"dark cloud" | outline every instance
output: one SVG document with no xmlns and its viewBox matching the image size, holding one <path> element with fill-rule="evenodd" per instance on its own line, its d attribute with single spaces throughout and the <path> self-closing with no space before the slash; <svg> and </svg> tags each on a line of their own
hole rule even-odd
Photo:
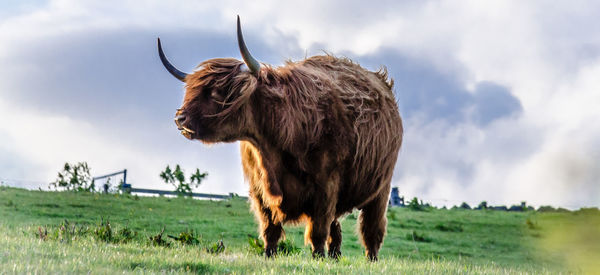
<svg viewBox="0 0 600 275">
<path fill-rule="evenodd" d="M 468 91 L 460 71 L 441 71 L 427 61 L 400 54 L 390 49 L 384 49 L 374 54 L 357 58 L 365 65 L 372 68 L 377 68 L 382 65 L 387 66 L 390 74 L 395 80 L 395 88 L 401 111 L 405 118 L 409 119 L 414 116 L 421 116 L 425 122 L 442 120 L 452 125 L 463 123 L 474 123 L 482 127 L 498 119 L 515 115 L 522 113 L 522 107 L 519 100 L 513 96 L 508 88 L 492 82 L 486 82 L 478 83 L 474 92 Z"/>
<path fill-rule="evenodd" d="M 159 60 L 156 47 L 156 37 L 160 35 L 166 53 L 171 61 L 181 70 L 191 72 L 203 60 L 218 57 L 239 57 L 239 52 L 235 36 L 235 30 L 232 26 L 231 36 L 212 32 L 202 32 L 190 30 L 155 33 L 137 30 L 104 31 L 69 33 L 22 46 L 2 63 L 11 66 L 12 76 L 9 83 L 4 83 L 6 89 L 2 94 L 3 98 L 34 112 L 63 115 L 87 121 L 111 133 L 136 137 L 136 140 L 153 140 L 158 143 L 166 137 L 159 131 L 166 130 L 176 133 L 172 119 L 175 109 L 180 106 L 183 95 L 183 87 L 181 83 L 166 72 Z M 280 55 L 278 50 L 285 50 L 291 47 L 272 48 L 259 40 L 259 36 L 249 32 L 247 42 L 255 56 L 267 62 L 275 62 L 276 57 Z M 282 37 L 281 41 L 290 41 Z"/>
<path fill-rule="evenodd" d="M 481 82 L 476 87 L 473 95 L 472 102 L 474 109 L 471 119 L 475 121 L 479 125 L 484 126 L 497 119 L 513 115 L 519 115 L 522 111 L 522 107 L 519 100 L 511 94 L 509 90 L 505 87 L 491 82 Z"/>
<path fill-rule="evenodd" d="M 158 34 L 132 30 L 132 31 L 67 34 L 33 44 L 25 45 L 5 63 L 12 64 L 19 73 L 12 80 L 12 92 L 4 95 L 6 99 L 35 106 L 37 111 L 61 114 L 98 121 L 108 120 L 112 123 L 121 118 L 126 109 L 138 111 L 145 117 L 154 120 L 170 114 L 180 103 L 182 96 L 182 84 L 168 74 L 161 65 L 156 52 L 156 38 Z M 189 31 L 163 34 L 163 41 L 165 50 L 174 64 L 184 71 L 192 71 L 199 62 L 214 57 L 234 57 L 238 55 L 236 42 L 233 36 L 225 36 L 221 34 Z M 257 51 L 262 54 L 276 51 L 271 50 Z M 258 45 L 257 49 L 268 49 L 263 45 Z"/>
</svg>

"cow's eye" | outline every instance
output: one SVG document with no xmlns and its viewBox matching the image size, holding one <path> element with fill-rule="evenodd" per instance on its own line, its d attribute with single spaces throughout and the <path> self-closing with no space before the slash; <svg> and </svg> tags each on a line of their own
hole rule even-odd
<svg viewBox="0 0 600 275">
<path fill-rule="evenodd" d="M 216 101 L 220 101 L 219 102 L 223 101 L 223 96 L 218 92 L 219 91 L 215 89 L 211 91 L 211 98 Z"/>
</svg>

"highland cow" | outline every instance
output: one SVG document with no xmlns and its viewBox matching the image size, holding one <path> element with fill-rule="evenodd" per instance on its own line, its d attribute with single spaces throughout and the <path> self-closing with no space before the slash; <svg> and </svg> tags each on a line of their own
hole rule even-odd
<svg viewBox="0 0 600 275">
<path fill-rule="evenodd" d="M 390 190 L 390 182 L 402 140 L 402 123 L 392 89 L 393 80 L 389 79 L 385 68 L 372 73 L 348 59 L 335 57 L 331 55 L 315 56 L 279 67 L 262 64 L 252 57 L 244 42 L 238 17 L 237 28 L 238 42 L 244 62 L 230 58 L 217 58 L 202 62 L 194 73 L 186 74 L 175 68 L 165 57 L 159 38 L 158 43 L 159 55 L 163 64 L 172 75 L 184 82 L 186 91 L 183 104 L 176 112 L 175 123 L 186 138 L 199 140 L 206 143 L 240 141 L 244 174 L 250 186 L 251 205 L 260 225 L 260 232 L 265 244 L 265 253 L 268 258 L 277 252 L 277 244 L 284 234 L 282 224 L 306 222 L 305 241 L 311 245 L 314 257 L 323 257 L 327 245 L 329 257 L 339 258 L 342 238 L 339 218 L 355 209 L 360 209 L 359 229 L 367 257 L 376 261 L 386 230 L 386 212 Z"/>
</svg>

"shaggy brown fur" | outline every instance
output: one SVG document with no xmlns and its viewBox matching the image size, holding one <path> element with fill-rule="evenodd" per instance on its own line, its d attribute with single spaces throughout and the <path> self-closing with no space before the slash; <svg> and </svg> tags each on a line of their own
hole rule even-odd
<svg viewBox="0 0 600 275">
<path fill-rule="evenodd" d="M 312 245 L 314 256 L 323 256 L 327 245 L 330 257 L 340 256 L 342 235 L 338 218 L 356 208 L 361 210 L 359 228 L 368 259 L 375 261 L 386 231 L 386 211 L 392 173 L 402 141 L 402 124 L 392 89 L 393 81 L 389 80 L 385 69 L 372 73 L 347 59 L 327 55 L 313 57 L 297 62 L 289 62 L 284 66 L 276 68 L 263 65 L 257 76 L 244 69 L 244 63 L 234 59 L 214 59 L 203 62 L 196 72 L 186 77 L 186 93 L 183 105 L 176 115 L 185 116 L 185 120 L 176 122 L 186 137 L 207 142 L 225 142 L 240 141 L 244 174 L 250 185 L 250 195 L 253 209 L 260 224 L 260 231 L 265 242 L 267 257 L 276 252 L 277 244 L 283 234 L 282 224 L 289 222 L 306 222 L 306 241 Z"/>
</svg>

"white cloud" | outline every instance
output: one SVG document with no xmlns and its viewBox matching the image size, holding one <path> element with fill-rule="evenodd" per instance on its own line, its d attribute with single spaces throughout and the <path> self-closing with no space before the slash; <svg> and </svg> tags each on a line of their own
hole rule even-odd
<svg viewBox="0 0 600 275">
<path fill-rule="evenodd" d="M 599 110 L 596 105 L 600 100 L 598 76 L 600 40 L 598 30 L 587 26 L 593 25 L 598 15 L 593 8 L 577 6 L 570 3 L 551 5 L 540 3 L 478 1 L 454 3 L 443 2 L 432 4 L 411 16 L 411 31 L 419 34 L 416 42 L 408 47 L 410 52 L 419 52 L 409 48 L 432 44 L 438 47 L 436 36 L 447 40 L 442 48 L 464 65 L 471 83 L 482 81 L 492 81 L 510 88 L 515 96 L 520 99 L 524 110 L 521 116 L 484 129 L 449 129 L 442 127 L 433 131 L 427 122 L 413 125 L 415 144 L 411 144 L 411 134 L 407 132 L 405 153 L 400 160 L 406 162 L 423 161 L 401 169 L 407 173 L 416 172 L 409 178 L 401 177 L 396 184 L 403 188 L 407 187 L 413 194 L 428 197 L 449 197 L 467 201 L 473 198 L 501 203 L 515 203 L 523 199 L 535 204 L 551 204 L 575 207 L 600 204 L 599 171 L 598 137 L 600 137 Z M 447 159 L 464 162 L 472 169 L 473 179 L 453 175 L 461 165 L 442 163 Z M 417 175 L 430 181 L 430 188 L 416 193 L 410 185 Z M 441 188 L 450 177 L 452 183 L 463 182 L 455 188 Z M 417 148 L 422 142 L 440 150 Z M 427 172 L 414 168 L 441 165 Z M 585 48 L 590 55 L 571 54 Z M 504 146 L 500 143 L 507 138 L 514 141 Z M 436 54 L 423 53 L 435 59 Z M 534 148 L 530 153 L 520 151 Z M 415 148 L 414 154 L 405 154 Z M 417 185 L 428 185 L 422 181 Z M 568 18 L 573 18 L 574 24 Z"/>
<path fill-rule="evenodd" d="M 129 180 L 135 186 L 152 187 L 162 189 L 172 189 L 160 181 L 158 174 L 168 165 L 183 164 L 182 168 L 189 173 L 199 167 L 204 171 L 211 171 L 199 190 L 203 192 L 223 193 L 234 192 L 244 192 L 247 188 L 242 181 L 241 167 L 234 165 L 224 170 L 220 162 L 229 162 L 238 160 L 236 144 L 212 148 L 217 154 L 207 153 L 208 149 L 196 142 L 187 146 L 188 150 L 179 150 L 175 152 L 167 152 L 151 146 L 161 146 L 161 144 L 132 144 L 122 140 L 121 136 L 127 132 L 107 133 L 87 122 L 64 116 L 39 114 L 11 106 L 0 100 L 0 132 L 2 136 L 0 152 L 9 152 L 0 158 L 27 160 L 27 167 L 2 172 L 0 178 L 21 180 L 36 182 L 46 189 L 48 183 L 56 178 L 56 173 L 61 170 L 64 162 L 76 163 L 82 161 L 87 161 L 91 168 L 94 177 L 128 168 Z M 169 131 L 175 133 L 170 137 L 175 140 L 185 139 L 177 135 L 176 131 Z M 230 186 L 223 186 L 223 182 L 231 184 Z M 143 135 L 152 135 L 152 131 Z"/>
</svg>

